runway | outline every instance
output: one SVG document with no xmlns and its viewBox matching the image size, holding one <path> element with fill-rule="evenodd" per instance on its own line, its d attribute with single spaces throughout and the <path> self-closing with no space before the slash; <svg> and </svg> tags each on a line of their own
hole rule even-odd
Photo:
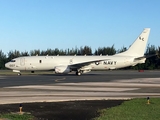
<svg viewBox="0 0 160 120">
<path fill-rule="evenodd" d="M 57 101 L 80 100 L 91 100 L 114 99 L 128 99 L 140 97 L 160 97 L 160 71 L 146 71 L 142 72 L 134 71 L 122 71 L 94 71 L 87 74 L 83 74 L 82 76 L 77 76 L 73 74 L 64 75 L 54 74 L 29 75 L 15 76 L 11 75 L 11 76 L 6 75 L 0 76 L 0 104 L 18 103 L 33 102 L 50 102 Z"/>
</svg>

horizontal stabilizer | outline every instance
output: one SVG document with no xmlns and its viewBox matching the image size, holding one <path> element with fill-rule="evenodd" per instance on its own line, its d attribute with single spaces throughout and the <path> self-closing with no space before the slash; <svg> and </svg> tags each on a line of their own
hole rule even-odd
<svg viewBox="0 0 160 120">
<path fill-rule="evenodd" d="M 143 55 L 145 56 L 135 58 L 134 60 L 140 60 L 145 58 L 149 58 L 157 55 L 158 54 L 155 54 L 151 55 Z"/>
</svg>

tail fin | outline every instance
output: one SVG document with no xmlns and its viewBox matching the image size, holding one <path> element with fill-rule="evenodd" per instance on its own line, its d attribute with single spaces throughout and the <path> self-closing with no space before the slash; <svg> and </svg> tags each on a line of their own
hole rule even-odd
<svg viewBox="0 0 160 120">
<path fill-rule="evenodd" d="M 144 55 L 145 50 L 148 39 L 149 34 L 150 32 L 150 28 L 145 28 L 141 34 L 139 36 L 129 48 L 127 51 L 117 54 L 117 55 L 121 55 L 134 56 L 140 57 Z"/>
</svg>

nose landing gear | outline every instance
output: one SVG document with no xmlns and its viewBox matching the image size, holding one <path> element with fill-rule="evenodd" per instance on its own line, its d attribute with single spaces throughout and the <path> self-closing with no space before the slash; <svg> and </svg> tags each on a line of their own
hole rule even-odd
<svg viewBox="0 0 160 120">
<path fill-rule="evenodd" d="M 19 76 L 21 76 L 21 73 L 16 74 Z"/>
</svg>

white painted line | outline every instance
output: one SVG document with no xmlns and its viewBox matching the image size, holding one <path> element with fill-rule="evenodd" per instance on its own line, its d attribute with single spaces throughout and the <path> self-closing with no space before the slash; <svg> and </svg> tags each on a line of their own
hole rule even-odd
<svg viewBox="0 0 160 120">
<path fill-rule="evenodd" d="M 118 88 L 114 87 L 110 88 L 104 87 L 84 87 L 80 86 L 82 87 L 74 86 L 44 86 L 36 85 L 38 86 L 33 85 L 35 86 L 21 86 L 7 87 L 5 88 L 19 88 L 28 89 L 32 89 L 47 90 L 63 90 L 63 91 L 67 90 L 76 91 L 123 91 L 136 90 L 140 88 Z"/>
</svg>

